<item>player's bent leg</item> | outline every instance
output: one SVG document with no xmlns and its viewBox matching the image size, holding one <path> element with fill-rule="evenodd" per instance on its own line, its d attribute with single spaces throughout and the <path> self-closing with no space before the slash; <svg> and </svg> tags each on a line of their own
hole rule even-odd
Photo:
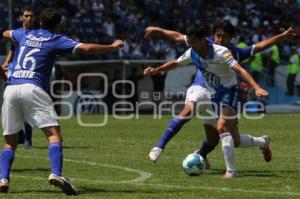
<svg viewBox="0 0 300 199">
<path fill-rule="evenodd" d="M 169 122 L 168 126 L 159 142 L 156 146 L 152 148 L 149 154 L 149 158 L 154 162 L 157 162 L 160 155 L 163 150 L 169 141 L 179 132 L 183 125 L 191 119 L 193 115 L 196 102 L 188 102 L 183 109 L 180 114 Z"/>
<path fill-rule="evenodd" d="M 254 147 L 258 147 L 262 150 L 264 159 L 266 162 L 270 162 L 272 158 L 272 152 L 269 145 L 270 141 L 270 137 L 267 135 L 262 136 L 260 137 L 256 137 L 246 134 L 240 134 L 240 147 L 243 148 Z M 232 132 L 238 132 L 238 130 L 237 126 L 234 126 L 233 130 L 232 128 Z"/>
<path fill-rule="evenodd" d="M 195 152 L 200 155 L 204 158 L 205 168 L 206 169 L 211 169 L 211 166 L 207 158 L 207 155 L 212 151 L 213 151 L 218 144 L 219 140 L 219 135 L 217 130 L 214 126 L 206 124 L 204 124 L 205 131 L 206 133 L 206 137 L 207 139 L 203 141 L 202 145 L 201 145 L 200 149 L 196 150 Z"/>
<path fill-rule="evenodd" d="M 5 143 L 1 153 L 1 163 L 0 167 L 1 171 L 0 184 L 0 192 L 5 193 L 7 193 L 9 188 L 9 177 L 11 169 L 12 164 L 14 159 L 14 154 L 18 144 L 18 133 L 14 133 L 16 134 L 6 135 L 4 137 Z"/>
<path fill-rule="evenodd" d="M 77 189 L 70 183 L 68 179 L 62 176 L 63 157 L 62 142 L 62 137 L 60 131 L 60 127 L 58 126 L 49 126 L 51 127 L 46 127 L 42 128 L 42 129 L 48 140 L 49 144 L 48 148 L 50 164 L 51 164 L 51 173 L 48 180 L 49 183 L 62 189 L 63 192 L 68 195 L 77 195 L 78 193 Z"/>
</svg>

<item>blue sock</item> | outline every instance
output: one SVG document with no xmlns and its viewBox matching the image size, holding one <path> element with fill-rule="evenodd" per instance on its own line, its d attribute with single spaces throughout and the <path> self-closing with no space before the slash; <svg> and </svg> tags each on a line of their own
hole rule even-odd
<svg viewBox="0 0 300 199">
<path fill-rule="evenodd" d="M 204 140 L 200 149 L 197 153 L 203 157 L 205 159 L 207 158 L 207 154 L 208 154 L 212 151 L 213 151 L 216 146 L 212 145 L 209 145 L 207 140 Z"/>
<path fill-rule="evenodd" d="M 31 144 L 32 142 L 32 128 L 26 121 L 24 124 L 24 140 Z"/>
<path fill-rule="evenodd" d="M 10 148 L 5 148 L 2 150 L 1 157 L 1 166 L 0 164 L 1 170 L 1 180 L 2 178 L 9 179 L 9 176 L 11 168 L 14 158 L 14 150 Z"/>
<path fill-rule="evenodd" d="M 61 176 L 62 174 L 63 158 L 62 147 L 62 143 L 60 142 L 56 142 L 49 144 L 48 148 L 49 158 L 51 165 L 51 174 L 57 174 L 55 175 Z"/>
<path fill-rule="evenodd" d="M 181 128 L 187 121 L 188 120 L 184 120 L 177 117 L 177 118 L 172 119 L 169 123 L 167 128 L 159 142 L 156 146 L 162 149 L 164 149 L 166 145 L 169 141 L 169 140 L 173 138 Z"/>
</svg>

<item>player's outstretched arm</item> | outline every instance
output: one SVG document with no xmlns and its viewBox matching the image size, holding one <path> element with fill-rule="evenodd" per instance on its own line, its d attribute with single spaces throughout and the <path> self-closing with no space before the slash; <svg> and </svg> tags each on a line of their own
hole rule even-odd
<svg viewBox="0 0 300 199">
<path fill-rule="evenodd" d="M 288 29 L 281 33 L 272 37 L 259 42 L 255 44 L 255 46 L 253 52 L 254 54 L 260 52 L 281 41 L 288 39 L 294 39 L 298 36 L 297 35 L 295 31 L 292 27 L 289 27 Z"/>
<path fill-rule="evenodd" d="M 145 29 L 145 33 L 144 37 L 147 39 L 149 39 L 154 36 L 162 36 L 169 40 L 177 42 L 183 44 L 185 44 L 185 41 L 184 34 L 181 33 L 176 31 L 165 29 L 158 27 L 150 26 Z"/>
<path fill-rule="evenodd" d="M 11 39 L 11 30 L 7 30 L 3 32 L 3 38 L 7 39 Z"/>
<path fill-rule="evenodd" d="M 6 56 L 5 60 L 1 66 L 5 71 L 8 67 L 8 65 L 11 61 L 12 62 L 14 54 L 12 51 L 9 51 L 8 55 Z"/>
<path fill-rule="evenodd" d="M 269 94 L 266 90 L 262 89 L 255 81 L 251 75 L 243 68 L 238 64 L 236 64 L 236 65 L 232 67 L 232 71 L 233 70 L 237 73 L 246 81 L 255 89 L 255 92 L 257 96 L 268 96 Z"/>
<path fill-rule="evenodd" d="M 86 54 L 98 54 L 110 52 L 114 51 L 124 46 L 124 41 L 122 40 L 117 40 L 112 43 L 113 44 L 108 45 L 104 45 L 88 43 L 83 43 L 78 46 L 75 51 L 75 53 Z"/>
<path fill-rule="evenodd" d="M 177 67 L 179 64 L 177 60 L 174 60 L 170 61 L 156 68 L 150 66 L 145 69 L 144 70 L 144 75 L 151 75 L 158 74 L 158 73 L 171 70 Z"/>
</svg>

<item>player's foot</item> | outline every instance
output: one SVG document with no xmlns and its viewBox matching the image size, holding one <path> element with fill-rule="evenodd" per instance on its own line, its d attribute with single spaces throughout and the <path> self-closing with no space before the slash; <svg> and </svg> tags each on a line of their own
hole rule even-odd
<svg viewBox="0 0 300 199">
<path fill-rule="evenodd" d="M 9 188 L 9 181 L 6 179 L 4 178 L 0 180 L 0 192 L 3 193 L 7 193 Z"/>
<path fill-rule="evenodd" d="M 231 179 L 236 178 L 240 176 L 238 172 L 236 171 L 226 171 L 224 175 L 223 174 L 222 179 Z"/>
<path fill-rule="evenodd" d="M 211 165 L 207 158 L 205 160 L 203 157 L 204 165 L 206 170 L 210 170 L 211 169 Z M 195 150 L 194 153 L 200 155 L 199 151 L 200 153 L 200 148 L 199 148 Z"/>
<path fill-rule="evenodd" d="M 206 170 L 210 170 L 211 169 L 211 165 L 209 161 L 207 160 L 209 159 L 203 159 L 205 168 Z"/>
<path fill-rule="evenodd" d="M 267 135 L 263 135 L 265 136 L 261 136 L 265 139 L 265 143 L 266 142 L 264 147 L 261 148 L 261 149 L 263 153 L 264 158 L 266 162 L 270 162 L 272 159 L 272 152 L 269 145 L 270 143 L 270 137 Z"/>
<path fill-rule="evenodd" d="M 152 160 L 155 164 L 158 160 L 160 155 L 163 150 L 164 149 L 162 149 L 158 147 L 153 147 L 155 148 L 152 148 L 149 154 L 149 156 L 150 160 Z"/>
<path fill-rule="evenodd" d="M 68 195 L 78 195 L 78 192 L 74 185 L 72 185 L 68 179 L 62 176 L 58 176 L 54 174 L 50 174 L 48 181 L 49 183 L 62 189 L 63 192 Z"/>
</svg>

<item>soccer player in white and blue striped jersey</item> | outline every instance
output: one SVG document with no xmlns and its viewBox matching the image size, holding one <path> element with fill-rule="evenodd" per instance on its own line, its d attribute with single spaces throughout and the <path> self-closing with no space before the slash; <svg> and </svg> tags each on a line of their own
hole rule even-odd
<svg viewBox="0 0 300 199">
<path fill-rule="evenodd" d="M 95 54 L 110 52 L 114 51 L 123 46 L 123 40 L 117 40 L 110 45 L 105 45 L 80 43 L 69 38 L 55 33 L 60 23 L 62 17 L 59 11 L 54 8 L 47 8 L 40 14 L 40 22 L 41 28 L 27 31 L 5 31 L 2 35 L 6 38 L 10 38 L 19 44 L 19 49 L 12 73 L 7 82 L 7 86 L 4 92 L 4 100 L 2 112 L 2 122 L 4 133 L 4 146 L 1 155 L 1 161 L 0 192 L 7 192 L 9 187 L 9 176 L 14 157 L 18 137 L 17 133 L 22 127 L 23 122 L 27 121 L 31 126 L 40 128 L 44 133 L 48 140 L 48 150 L 51 167 L 51 172 L 48 179 L 49 183 L 59 187 L 68 195 L 78 195 L 77 189 L 62 175 L 63 156 L 62 147 L 62 136 L 60 130 L 60 126 L 50 97 L 45 91 L 49 85 L 50 77 L 54 62 L 57 55 L 74 53 Z"/>
<path fill-rule="evenodd" d="M 213 29 L 213 37 L 212 42 L 227 47 L 232 52 L 233 56 L 237 61 L 241 62 L 256 53 L 266 49 L 272 45 L 277 43 L 286 39 L 293 39 L 296 35 L 294 29 L 290 28 L 284 32 L 250 46 L 243 48 L 235 47 L 231 42 L 235 32 L 235 29 L 229 21 L 225 20 L 220 20 L 215 23 Z M 151 151 L 149 155 L 150 159 L 154 161 L 157 161 L 160 154 L 166 145 L 184 124 L 187 120 L 182 120 L 178 117 L 172 120 L 159 142 Z M 196 152 L 204 158 L 207 168 L 211 168 L 206 155 L 213 150 L 219 141 L 215 127 L 215 123 L 211 120 L 204 120 L 205 134 L 206 132 L 207 139 L 203 141 L 201 148 Z M 201 101 L 201 89 L 199 89 L 201 80 L 201 72 L 197 69 L 197 75 L 192 85 L 188 88 L 186 96 L 186 104 L 179 116 L 184 116 L 189 115 L 195 105 L 196 102 Z M 150 38 L 156 35 L 158 36 L 162 36 L 170 40 L 189 46 L 186 35 L 176 31 L 164 29 L 159 27 L 151 27 L 151 26 L 145 29 L 145 37 Z M 271 159 L 271 150 L 267 147 L 263 149 L 264 158 L 268 163 Z M 238 146 L 239 142 L 235 141 L 235 145 Z"/>
<path fill-rule="evenodd" d="M 190 30 L 188 37 L 188 41 L 191 48 L 186 51 L 181 57 L 176 60 L 164 64 L 157 68 L 149 67 L 143 72 L 146 74 L 155 74 L 159 72 L 166 71 L 178 66 L 194 63 L 197 67 L 203 80 L 200 86 L 214 92 L 215 96 L 214 98 L 220 107 L 220 113 L 216 128 L 217 129 L 221 139 L 227 171 L 224 176 L 224 178 L 230 178 L 237 177 L 238 173 L 236 170 L 234 160 L 234 146 L 233 137 L 239 137 L 239 132 L 233 130 L 238 128 L 237 127 L 236 117 L 238 105 L 238 97 L 239 95 L 236 76 L 236 72 L 254 88 L 257 95 L 262 96 L 268 96 L 267 92 L 258 86 L 251 76 L 242 68 L 234 58 L 229 49 L 212 43 L 208 39 L 208 27 L 202 26 L 198 28 Z M 246 135 L 245 139 L 241 139 L 240 147 L 252 147 L 257 146 L 262 147 L 268 143 L 264 138 L 254 139 L 252 136 Z"/>
</svg>

